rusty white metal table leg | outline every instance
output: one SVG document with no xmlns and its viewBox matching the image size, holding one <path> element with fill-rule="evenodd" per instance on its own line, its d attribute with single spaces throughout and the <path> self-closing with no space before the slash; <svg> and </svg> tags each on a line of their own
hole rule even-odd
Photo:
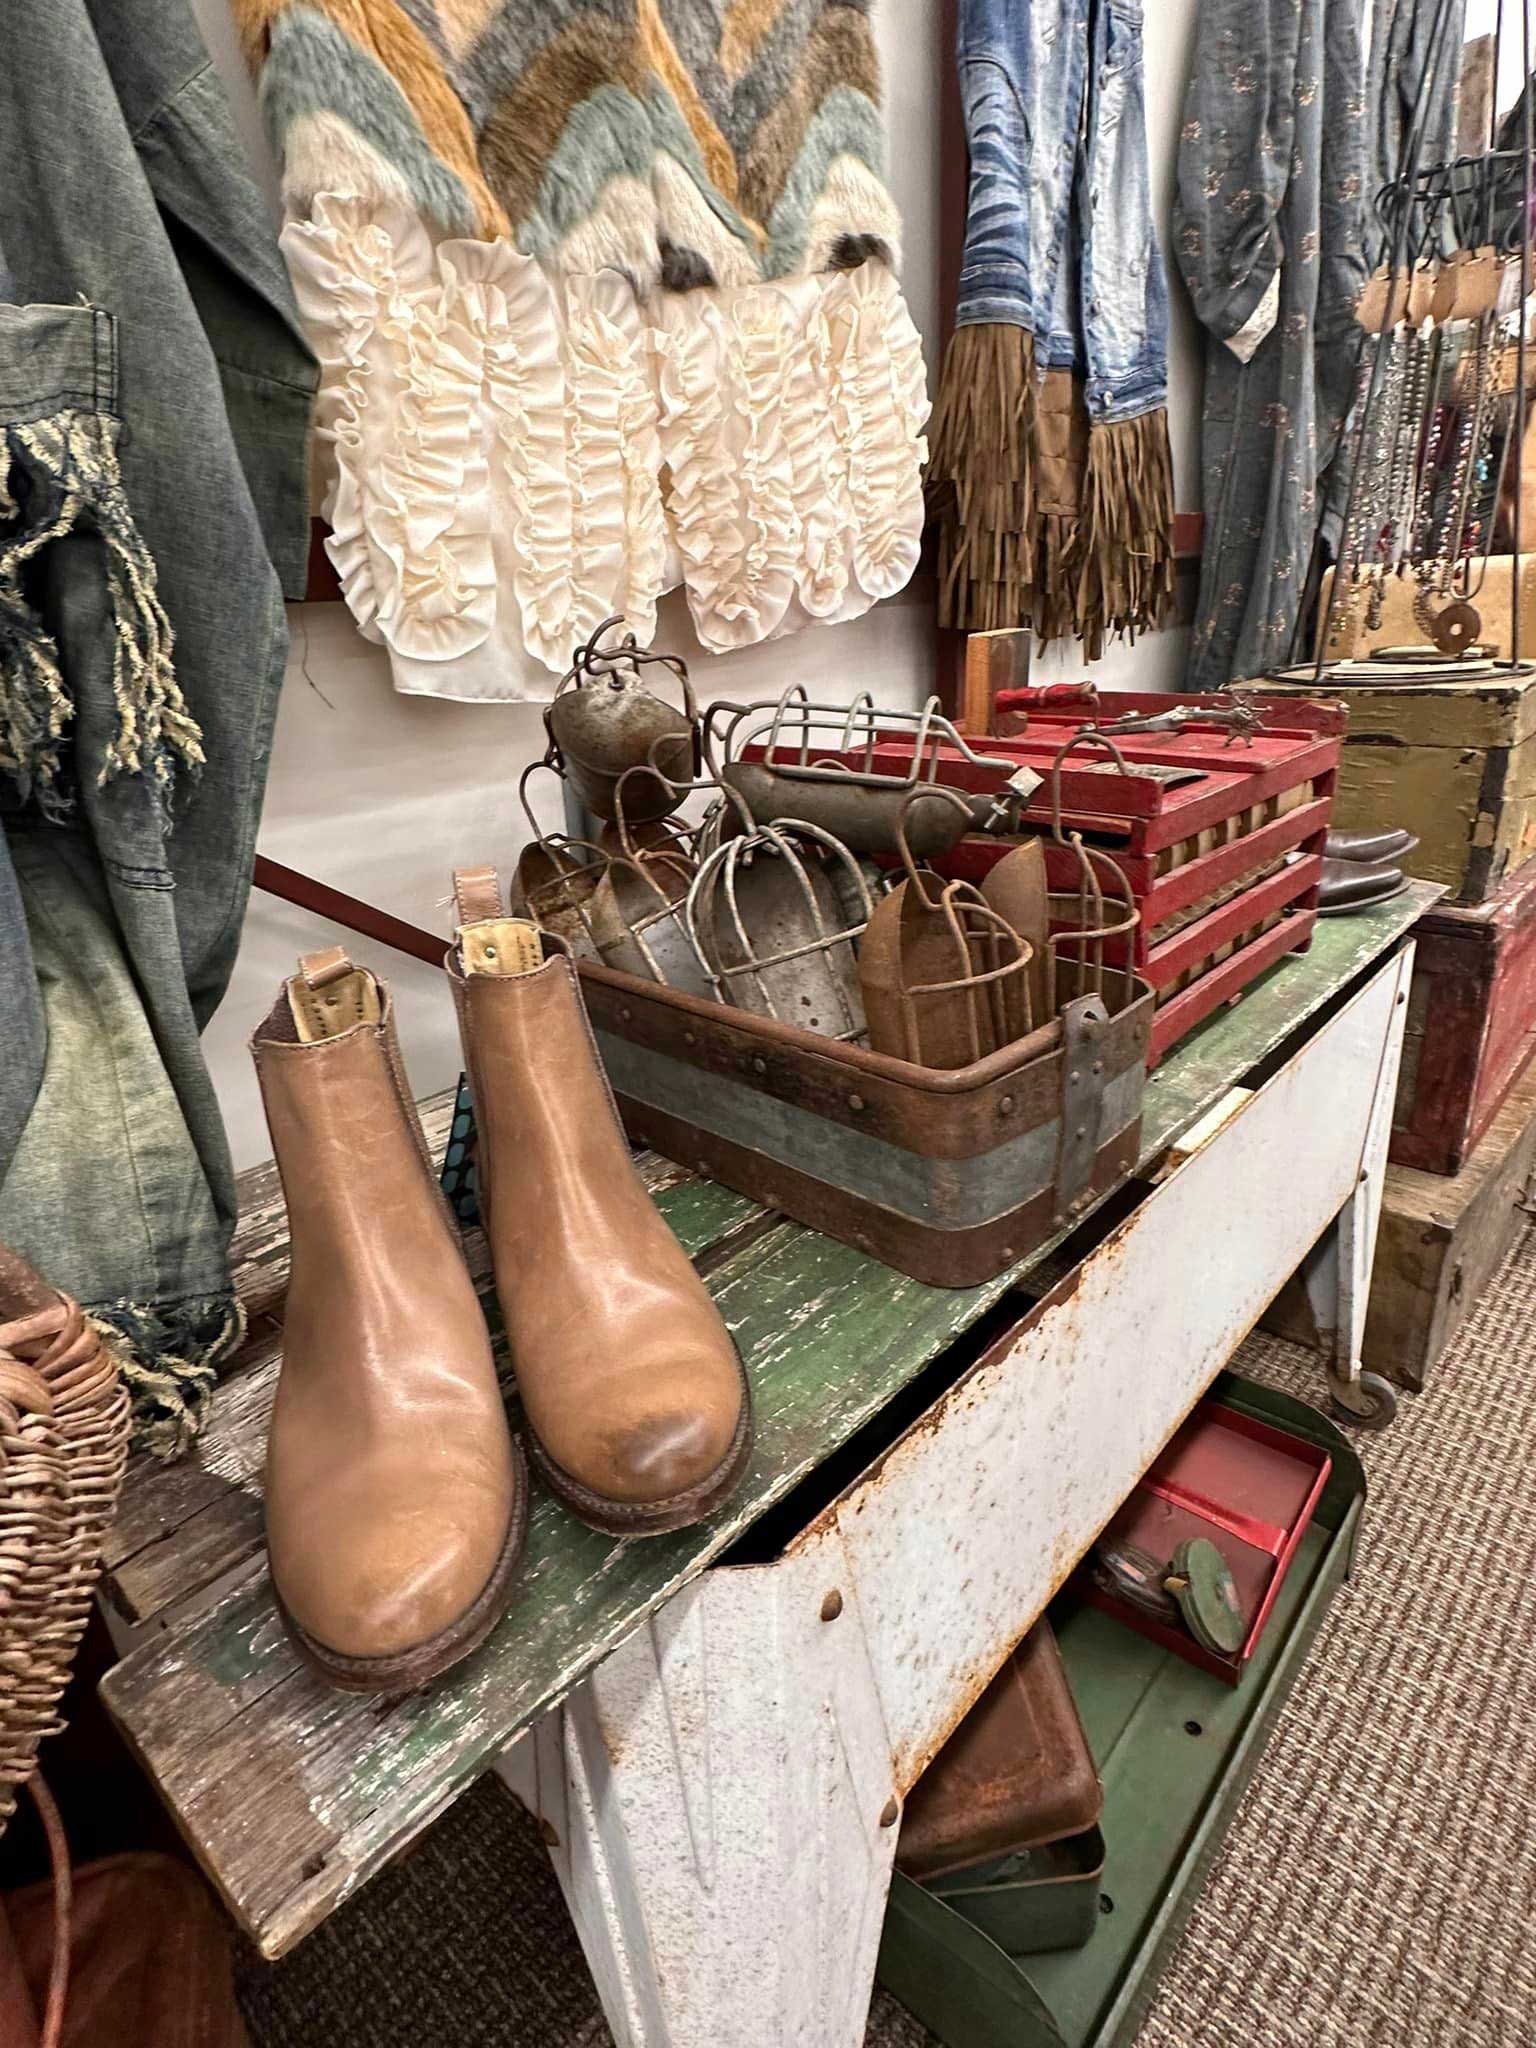
<svg viewBox="0 0 1536 2048">
<path fill-rule="evenodd" d="M 1402 977 L 1385 1042 L 1354 1188 L 1338 1214 L 1301 1265 L 1301 1273 L 1315 1321 L 1331 1395 L 1341 1418 L 1372 1429 L 1389 1426 L 1397 1412 L 1397 1393 L 1390 1380 L 1362 1368 L 1362 1351 L 1405 1026 L 1414 950 L 1411 944 L 1403 955 Z"/>
<path fill-rule="evenodd" d="M 1369 1267 L 1410 955 L 1385 966 L 1091 1254 L 771 1563 L 715 1570 L 688 1586 L 508 1753 L 502 1771 L 541 1820 L 619 2048 L 856 2048 L 862 2041 L 903 1796 L 1329 1222 L 1335 1219 L 1340 1327 L 1352 1326 Z"/>
</svg>

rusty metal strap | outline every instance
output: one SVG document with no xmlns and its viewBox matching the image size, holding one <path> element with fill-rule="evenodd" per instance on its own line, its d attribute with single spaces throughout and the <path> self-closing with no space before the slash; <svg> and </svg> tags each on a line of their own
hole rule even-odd
<svg viewBox="0 0 1536 2048">
<path fill-rule="evenodd" d="M 258 854 L 254 863 L 254 888 L 295 904 L 374 941 L 441 968 L 448 945 L 447 938 L 433 935 L 366 902 Z"/>
<path fill-rule="evenodd" d="M 1105 1103 L 1105 1065 L 1099 1040 L 1110 1018 L 1103 998 L 1093 994 L 1068 1002 L 1061 1011 L 1064 1040 L 1062 1063 L 1062 1098 L 1055 1182 L 1055 1220 L 1059 1225 L 1084 1208 L 1091 1197 L 1092 1183 L 1101 1140 Z"/>
</svg>

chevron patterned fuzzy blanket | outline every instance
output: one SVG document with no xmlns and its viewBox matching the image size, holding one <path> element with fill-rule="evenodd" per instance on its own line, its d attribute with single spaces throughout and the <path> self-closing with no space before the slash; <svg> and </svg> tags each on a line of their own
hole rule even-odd
<svg viewBox="0 0 1536 2048">
<path fill-rule="evenodd" d="M 336 561 L 363 628 L 391 646 L 400 687 L 468 697 L 528 694 L 527 660 L 558 670 L 581 632 L 615 609 L 645 631 L 660 592 L 681 579 L 706 646 L 735 647 L 814 618 L 845 618 L 905 583 L 916 561 L 925 394 L 919 347 L 895 283 L 900 225 L 883 177 L 884 136 L 868 0 L 235 0 L 282 173 L 290 269 L 327 374 L 320 420 Z"/>
</svg>

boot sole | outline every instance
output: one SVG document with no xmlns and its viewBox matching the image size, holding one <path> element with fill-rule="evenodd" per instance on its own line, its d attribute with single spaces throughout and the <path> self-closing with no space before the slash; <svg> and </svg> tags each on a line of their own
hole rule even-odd
<svg viewBox="0 0 1536 2048">
<path fill-rule="evenodd" d="M 578 1519 L 601 1533 L 621 1538 L 663 1534 L 690 1527 L 703 1520 L 728 1499 L 744 1475 L 754 1444 L 754 1417 L 750 1382 L 738 1351 L 736 1358 L 743 1396 L 740 1419 L 727 1456 L 716 1470 L 691 1488 L 659 1502 L 632 1503 L 614 1500 L 588 1489 L 554 1461 L 525 1419 L 525 1433 L 531 1460 L 549 1490 Z"/>
<path fill-rule="evenodd" d="M 424 1687 L 469 1655 L 484 1642 L 506 1611 L 508 1590 L 521 1564 L 526 1544 L 530 1507 L 530 1482 L 521 1447 L 513 1440 L 515 1501 L 507 1535 L 491 1577 L 468 1609 L 452 1625 L 412 1649 L 379 1657 L 356 1657 L 337 1652 L 310 1635 L 291 1615 L 273 1584 L 280 1615 L 303 1660 L 333 1688 L 347 1692 L 403 1695 Z"/>
</svg>

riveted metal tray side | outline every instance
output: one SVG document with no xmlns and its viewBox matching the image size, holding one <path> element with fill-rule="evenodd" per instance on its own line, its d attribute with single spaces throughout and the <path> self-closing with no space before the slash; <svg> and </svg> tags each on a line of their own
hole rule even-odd
<svg viewBox="0 0 1536 2048">
<path fill-rule="evenodd" d="M 929 1158 L 968 1159 L 992 1152 L 1018 1130 L 1049 1122 L 1059 1111 L 1061 1031 L 1055 1022 L 965 1068 L 949 1071 L 926 1068 L 583 961 L 579 969 L 587 1009 L 600 1040 L 617 1041 L 694 1070 L 698 1076 L 725 1079 L 854 1131 Z M 1107 1085 L 1144 1064 L 1151 1023 L 1151 994 L 1142 983 L 1111 975 L 1120 986 L 1099 1044 Z M 614 1075 L 615 1092 L 628 1092 Z"/>
<path fill-rule="evenodd" d="M 926 1069 L 583 962 L 583 989 L 602 1058 L 629 1137 L 933 1286 L 966 1287 L 981 1283 L 1024 1256 L 1065 1220 L 1057 1179 L 1061 1158 L 1065 1034 L 1058 1021 L 956 1073 Z M 1152 993 L 1136 979 L 1114 975 L 1116 1014 L 1093 1026 L 1092 1059 L 1102 1064 L 1091 1170 L 1074 1175 L 1068 1214 L 1079 1214 L 1121 1182 L 1137 1163 Z"/>
</svg>

